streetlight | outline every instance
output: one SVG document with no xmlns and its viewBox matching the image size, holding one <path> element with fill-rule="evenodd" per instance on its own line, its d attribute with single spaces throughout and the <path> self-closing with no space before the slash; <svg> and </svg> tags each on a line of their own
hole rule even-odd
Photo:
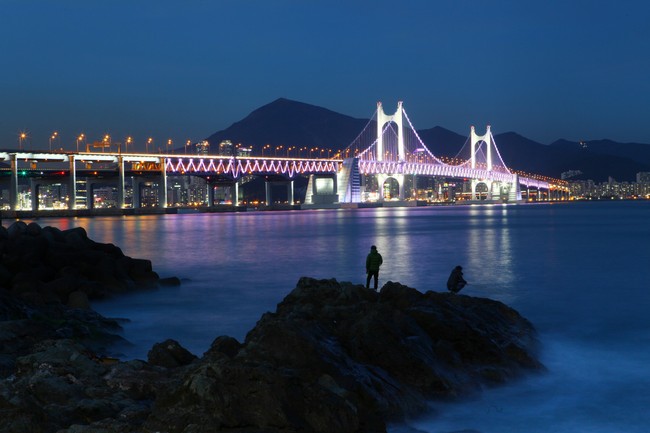
<svg viewBox="0 0 650 433">
<path fill-rule="evenodd" d="M 277 151 L 283 148 L 283 147 L 281 144 L 279 147 L 278 145 L 275 149 L 275 154 L 273 155 L 277 157 Z"/>
<path fill-rule="evenodd" d="M 146 153 L 149 153 L 149 145 L 153 143 L 153 138 L 149 137 L 146 143 Z"/>
<path fill-rule="evenodd" d="M 125 152 L 128 153 L 128 148 L 131 143 L 132 145 L 133 140 L 131 136 L 126 137 L 125 146 L 126 147 Z"/>
<path fill-rule="evenodd" d="M 264 156 L 264 150 L 270 148 L 270 144 L 267 144 L 263 146 L 262 149 L 262 156 Z"/>
<path fill-rule="evenodd" d="M 49 140 L 49 149 L 50 153 L 52 150 L 52 141 L 54 141 L 58 136 L 58 132 L 56 131 L 54 131 Z"/>
<path fill-rule="evenodd" d="M 166 152 L 169 153 L 169 149 L 172 145 L 173 142 L 172 139 L 168 139 L 167 144 Z"/>
<path fill-rule="evenodd" d="M 186 142 L 186 145 L 184 151 L 185 149 L 185 154 L 189 153 L 188 152 L 188 147 L 191 146 L 191 140 L 188 139 Z"/>
<path fill-rule="evenodd" d="M 19 134 L 19 150 L 22 150 L 23 146 L 23 143 L 27 137 L 27 135 L 24 131 Z"/>
<path fill-rule="evenodd" d="M 109 134 L 105 134 L 102 141 L 103 145 L 102 146 L 102 153 L 104 152 L 104 148 L 108 146 L 110 151 L 111 142 L 111 138 Z"/>
<path fill-rule="evenodd" d="M 79 151 L 79 142 L 84 140 L 86 134 L 82 133 L 76 138 L 76 149 L 78 153 Z"/>
</svg>

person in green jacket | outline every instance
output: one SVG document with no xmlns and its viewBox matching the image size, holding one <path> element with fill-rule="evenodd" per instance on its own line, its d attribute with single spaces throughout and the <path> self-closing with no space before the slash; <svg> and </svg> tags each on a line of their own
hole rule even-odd
<svg viewBox="0 0 650 433">
<path fill-rule="evenodd" d="M 372 245 L 369 253 L 366 260 L 366 271 L 367 275 L 366 288 L 370 289 L 369 288 L 371 278 L 374 277 L 374 290 L 377 291 L 378 287 L 378 275 L 380 267 L 383 262 L 382 256 L 378 253 L 376 245 Z"/>
</svg>

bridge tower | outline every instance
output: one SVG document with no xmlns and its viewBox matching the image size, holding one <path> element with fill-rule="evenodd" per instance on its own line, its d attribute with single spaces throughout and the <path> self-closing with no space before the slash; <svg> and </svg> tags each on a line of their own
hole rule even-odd
<svg viewBox="0 0 650 433">
<path fill-rule="evenodd" d="M 476 157 L 475 153 L 477 144 L 482 141 L 486 143 L 487 147 L 487 170 L 490 171 L 492 170 L 492 146 L 493 148 L 491 129 L 490 131 L 491 126 L 487 124 L 486 132 L 483 136 L 478 136 L 475 131 L 475 127 L 471 125 L 471 130 L 470 134 L 471 140 L 471 168 L 476 170 Z"/>
<path fill-rule="evenodd" d="M 485 154 L 486 159 L 485 163 L 486 165 L 485 169 L 489 173 L 486 178 L 480 179 L 473 178 L 471 181 L 471 200 L 477 200 L 476 188 L 480 183 L 484 183 L 487 187 L 487 201 L 498 201 L 505 200 L 509 202 L 516 202 L 521 201 L 521 192 L 519 182 L 519 178 L 517 174 L 512 174 L 512 179 L 508 181 L 500 180 L 496 180 L 491 173 L 493 170 L 493 148 L 495 145 L 491 132 L 491 126 L 487 125 L 485 135 L 479 136 L 476 132 L 474 126 L 471 126 L 470 136 L 471 148 L 471 169 L 482 169 L 482 167 L 477 167 L 476 152 L 478 143 L 484 142 L 487 148 Z"/>
<path fill-rule="evenodd" d="M 397 125 L 398 143 L 398 162 L 405 162 L 406 156 L 404 143 L 403 120 L 403 101 L 398 101 L 396 112 L 392 115 L 387 115 L 384 111 L 381 101 L 377 101 L 377 141 L 376 145 L 377 155 L 376 157 L 377 161 L 384 161 L 383 130 L 386 123 L 393 122 Z M 390 177 L 394 178 L 399 183 L 399 200 L 404 200 L 404 174 L 378 174 L 377 178 L 380 189 L 380 193 L 382 192 L 385 181 Z M 383 201 L 383 192 L 380 196 Z"/>
<path fill-rule="evenodd" d="M 490 125 L 487 125 L 485 134 L 481 136 L 477 134 L 473 125 L 472 125 L 470 129 L 471 159 L 471 169 L 477 169 L 476 154 L 477 146 L 480 142 L 484 142 L 487 148 L 486 155 L 486 165 L 485 169 L 490 172 L 493 168 L 492 159 L 492 149 L 493 145 L 492 140 L 492 135 L 490 129 Z M 493 198 L 493 187 L 498 185 L 495 185 L 492 179 L 477 179 L 473 178 L 471 181 L 471 200 L 477 200 L 476 188 L 481 183 L 485 183 L 488 189 L 486 199 L 490 202 Z"/>
<path fill-rule="evenodd" d="M 392 121 L 397 125 L 398 131 L 398 155 L 399 161 L 404 161 L 405 159 L 404 137 L 403 128 L 403 102 L 399 100 L 396 112 L 392 115 L 385 114 L 381 101 L 377 101 L 377 106 L 377 160 L 382 162 L 384 153 L 383 144 L 383 128 L 385 124 Z"/>
</svg>

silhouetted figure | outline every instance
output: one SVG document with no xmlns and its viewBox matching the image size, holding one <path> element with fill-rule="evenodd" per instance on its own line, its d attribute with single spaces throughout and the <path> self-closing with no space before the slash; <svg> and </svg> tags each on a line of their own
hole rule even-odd
<svg viewBox="0 0 650 433">
<path fill-rule="evenodd" d="M 454 293 L 458 293 L 467 283 L 463 277 L 462 267 L 459 265 L 452 270 L 448 280 L 447 285 L 448 290 Z"/>
<path fill-rule="evenodd" d="M 382 256 L 379 254 L 375 245 L 372 245 L 369 253 L 366 260 L 366 269 L 367 277 L 366 288 L 369 288 L 371 277 L 374 277 L 374 290 L 376 291 L 378 288 L 378 275 L 380 267 L 383 262 Z"/>
</svg>

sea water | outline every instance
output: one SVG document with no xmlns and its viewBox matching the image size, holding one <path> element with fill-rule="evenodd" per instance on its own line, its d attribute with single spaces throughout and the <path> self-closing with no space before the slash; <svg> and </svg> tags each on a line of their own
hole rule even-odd
<svg viewBox="0 0 650 433">
<path fill-rule="evenodd" d="M 124 318 L 124 336 L 133 345 L 120 348 L 122 358 L 144 358 L 153 344 L 172 337 L 199 357 L 218 335 L 230 335 L 241 341 L 263 313 L 272 310 L 294 287 L 301 276 L 365 283 L 365 256 L 375 244 L 385 260 L 380 273 L 380 285 L 391 279 L 420 290 L 444 291 L 447 277 L 453 266 L 462 265 L 469 284 L 461 293 L 500 300 L 516 309 L 537 327 L 546 372 L 532 375 L 502 387 L 484 390 L 478 397 L 453 403 L 431 403 L 431 410 L 425 416 L 391 427 L 391 431 L 454 432 L 648 432 L 650 423 L 650 202 L 616 202 L 466 206 L 198 214 L 38 220 L 41 225 L 54 225 L 63 229 L 84 226 L 93 240 L 118 244 L 128 256 L 150 259 L 160 276 L 177 276 L 183 280 L 182 286 L 141 292 L 94 304 L 94 308 L 108 317 Z"/>
</svg>

